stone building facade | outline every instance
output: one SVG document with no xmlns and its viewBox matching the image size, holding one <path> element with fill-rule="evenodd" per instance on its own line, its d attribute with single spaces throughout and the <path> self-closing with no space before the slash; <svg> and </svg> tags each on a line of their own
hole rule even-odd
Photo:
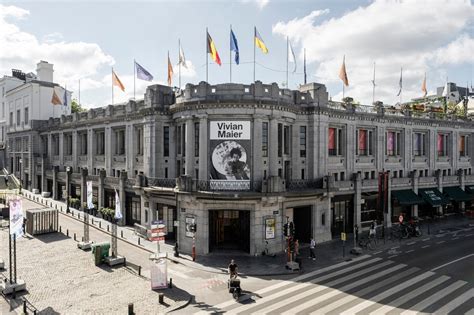
<svg viewBox="0 0 474 315">
<path fill-rule="evenodd" d="M 267 248 L 271 253 L 285 250 L 283 227 L 286 222 L 294 222 L 296 239 L 306 243 L 313 235 L 318 242 L 339 238 L 342 232 L 351 233 L 354 225 L 362 229 L 374 219 L 389 227 L 402 212 L 405 216 L 429 216 L 464 211 L 474 197 L 474 176 L 472 172 L 474 149 L 474 124 L 472 120 L 435 113 L 419 113 L 394 111 L 382 106 L 357 106 L 329 101 L 325 85 L 314 83 L 304 85 L 298 90 L 280 89 L 277 84 L 266 85 L 258 81 L 253 84 L 187 85 L 184 90 L 174 91 L 168 87 L 157 85 L 149 86 L 143 100 L 99 108 L 54 119 L 33 121 L 31 130 L 9 132 L 9 160 L 20 158 L 30 161 L 19 174 L 25 188 L 51 193 L 53 198 L 60 199 L 67 195 L 81 197 L 81 180 L 92 180 L 94 197 L 98 208 L 115 206 L 115 189 L 119 192 L 124 217 L 122 224 L 148 226 L 152 221 L 161 220 L 167 227 L 169 239 L 178 239 L 181 251 L 190 252 L 194 241 L 198 255 L 225 249 L 234 249 L 258 255 Z M 10 172 L 18 172 L 17 164 L 9 164 Z M 380 190 L 382 177 L 385 189 Z"/>
</svg>

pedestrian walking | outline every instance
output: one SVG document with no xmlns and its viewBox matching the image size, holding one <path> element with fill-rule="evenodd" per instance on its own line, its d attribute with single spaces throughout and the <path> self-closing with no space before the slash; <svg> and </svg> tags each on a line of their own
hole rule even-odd
<svg viewBox="0 0 474 315">
<path fill-rule="evenodd" d="M 315 260 L 316 260 L 315 252 L 313 251 L 315 251 L 315 247 L 316 243 L 313 237 L 312 236 L 310 243 L 310 257 L 308 258 Z"/>
<path fill-rule="evenodd" d="M 297 238 L 295 241 L 295 246 L 294 244 L 295 250 L 295 255 L 298 256 L 299 254 L 299 242 Z"/>
</svg>

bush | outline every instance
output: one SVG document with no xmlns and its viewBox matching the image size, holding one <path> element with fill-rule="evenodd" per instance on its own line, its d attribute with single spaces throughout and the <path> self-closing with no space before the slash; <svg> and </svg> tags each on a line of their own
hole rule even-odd
<svg viewBox="0 0 474 315">
<path fill-rule="evenodd" d="M 108 220 L 109 220 L 114 216 L 115 212 L 115 210 L 110 208 L 102 208 L 98 211 L 101 213 L 102 217 Z"/>
<path fill-rule="evenodd" d="M 77 209 L 79 209 L 81 204 L 80 199 L 76 198 L 71 198 L 70 196 L 69 201 L 70 208 L 71 207 Z"/>
</svg>

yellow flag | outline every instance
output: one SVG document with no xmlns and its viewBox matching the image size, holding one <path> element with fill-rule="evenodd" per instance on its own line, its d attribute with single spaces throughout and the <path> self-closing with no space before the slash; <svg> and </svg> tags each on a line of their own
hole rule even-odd
<svg viewBox="0 0 474 315">
<path fill-rule="evenodd" d="M 265 44 L 262 38 L 258 32 L 255 26 L 254 28 L 255 38 L 255 42 L 256 46 L 260 48 L 261 49 L 263 53 L 267 54 L 268 53 L 268 49 Z"/>
<path fill-rule="evenodd" d="M 122 83 L 114 71 L 112 69 L 112 75 L 113 85 L 114 85 L 118 87 L 123 91 L 125 91 L 124 85 Z"/>
<path fill-rule="evenodd" d="M 170 87 L 172 82 L 173 68 L 171 62 L 170 63 L 169 52 L 168 54 L 168 84 Z"/>
<path fill-rule="evenodd" d="M 347 76 L 345 64 L 345 55 L 343 59 L 343 63 L 342 65 L 339 73 L 339 77 L 343 82 L 345 86 L 349 86 L 348 78 Z"/>
<path fill-rule="evenodd" d="M 54 105 L 62 105 L 62 103 L 60 99 L 53 88 L 53 93 L 51 103 Z"/>
</svg>

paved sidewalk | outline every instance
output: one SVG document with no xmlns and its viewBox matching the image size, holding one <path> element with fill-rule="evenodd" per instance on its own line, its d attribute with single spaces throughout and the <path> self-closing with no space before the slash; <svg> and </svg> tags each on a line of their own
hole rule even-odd
<svg viewBox="0 0 474 315">
<path fill-rule="evenodd" d="M 293 274 L 298 273 L 286 269 L 286 253 L 281 253 L 275 256 L 260 256 L 256 257 L 246 254 L 231 252 L 197 256 L 194 263 L 189 255 L 180 254 L 179 258 L 174 257 L 173 246 L 168 244 L 160 245 L 161 252 L 167 252 L 169 259 L 195 269 L 212 273 L 226 273 L 228 265 L 231 259 L 235 259 L 239 267 L 239 274 L 246 276 L 267 276 Z M 308 244 L 302 244 L 300 248 L 300 257 L 302 261 L 302 269 L 299 273 L 311 271 L 331 264 L 356 257 L 349 252 L 354 246 L 352 234 L 348 234 L 348 239 L 345 243 L 344 254 L 341 240 L 334 240 L 316 245 L 316 261 L 308 259 L 309 253 Z M 407 244 L 425 237 L 429 234 L 433 235 L 448 232 L 454 229 L 470 228 L 470 224 L 474 227 L 474 220 L 458 215 L 454 215 L 443 219 L 439 219 L 430 223 L 426 222 L 422 225 L 423 236 L 419 238 L 411 238 L 399 240 L 380 239 L 377 240 L 377 248 L 372 251 L 363 249 L 363 254 L 374 254 Z M 142 249 L 151 252 L 156 252 L 157 245 L 136 235 L 132 227 L 118 227 L 118 236 L 124 235 L 121 239 Z M 28 191 L 24 190 L 23 194 L 27 197 L 47 206 L 56 207 L 65 214 L 66 205 L 62 202 L 53 200 L 49 198 L 43 198 L 39 195 L 34 195 Z M 106 232 L 108 225 L 110 230 L 110 222 L 90 216 L 94 222 L 94 226 Z M 83 221 L 82 212 L 71 208 L 71 216 Z"/>
</svg>

